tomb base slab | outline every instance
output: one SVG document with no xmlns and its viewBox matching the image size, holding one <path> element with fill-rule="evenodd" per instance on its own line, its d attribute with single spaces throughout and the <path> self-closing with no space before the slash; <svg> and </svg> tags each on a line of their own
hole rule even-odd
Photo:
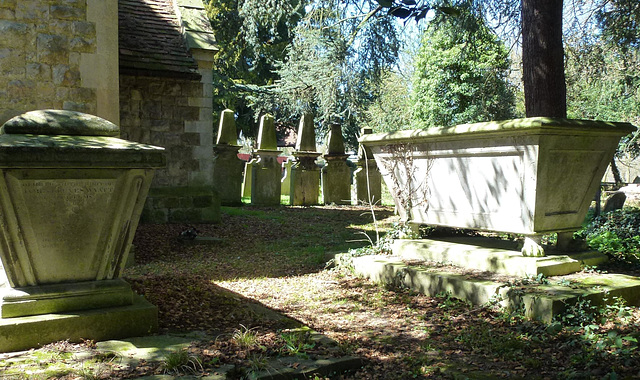
<svg viewBox="0 0 640 380">
<path fill-rule="evenodd" d="M 23 350 L 66 339 L 72 342 L 79 342 L 83 340 L 92 340 L 96 341 L 146 335 L 157 330 L 158 322 L 157 307 L 151 304 L 140 296 L 134 296 L 132 305 L 71 312 L 11 318 L 0 318 L 0 352 L 6 352 Z"/>
<path fill-rule="evenodd" d="M 120 278 L 115 280 L 89 281 L 73 283 L 65 283 L 13 288 L 0 288 L 0 318 L 8 318 L 83 310 L 88 309 L 131 305 L 133 301 L 133 292 L 129 284 Z"/>
</svg>

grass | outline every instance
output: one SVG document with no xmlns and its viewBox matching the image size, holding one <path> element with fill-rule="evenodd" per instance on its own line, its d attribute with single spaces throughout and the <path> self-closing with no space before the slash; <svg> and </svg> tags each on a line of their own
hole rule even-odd
<svg viewBox="0 0 640 380">
<path fill-rule="evenodd" d="M 217 280 L 225 280 L 234 278 L 275 277 L 296 273 L 315 271 L 322 268 L 332 253 L 341 252 L 364 245 L 366 242 L 360 241 L 360 232 L 369 227 L 372 219 L 364 207 L 288 207 L 262 208 L 245 206 L 241 207 L 223 207 L 223 220 L 221 224 L 195 226 L 201 236 L 209 236 L 222 239 L 222 244 L 214 247 L 178 245 L 175 238 L 186 227 L 179 225 L 140 225 L 135 238 L 137 266 L 127 271 L 127 277 L 136 278 L 150 274 L 159 275 L 180 272 L 202 273 Z M 391 212 L 387 209 L 378 209 L 382 216 L 388 217 Z"/>
<path fill-rule="evenodd" d="M 253 329 L 250 329 L 243 325 L 240 325 L 240 328 L 235 330 L 232 336 L 233 341 L 239 346 L 243 348 L 250 348 L 256 346 L 258 341 L 257 334 Z"/>
<path fill-rule="evenodd" d="M 255 217 L 259 219 L 280 220 L 284 217 L 270 210 L 253 209 L 238 207 L 233 207 L 221 206 L 221 212 L 227 216 L 236 216 Z"/>
<path fill-rule="evenodd" d="M 283 352 L 287 355 L 296 356 L 307 359 L 309 356 L 307 352 L 315 347 L 316 345 L 310 338 L 310 331 L 307 329 L 298 329 L 296 330 L 288 331 L 281 333 L 281 338 L 283 342 Z"/>
<path fill-rule="evenodd" d="M 389 190 L 383 180 L 382 187 L 382 196 L 381 201 L 374 202 L 376 205 L 381 206 L 393 207 L 394 203 L 393 198 Z M 280 204 L 283 205 L 290 205 L 290 195 L 281 195 L 281 199 Z M 245 205 L 251 205 L 251 197 L 242 197 L 241 202 Z M 323 204 L 323 198 L 322 189 L 320 189 L 319 194 L 318 204 Z"/>
<path fill-rule="evenodd" d="M 202 371 L 203 368 L 201 359 L 195 355 L 191 354 L 187 349 L 174 351 L 166 355 L 164 361 L 163 359 L 162 367 L 165 373 L 178 375 L 181 374 L 195 374 Z"/>
</svg>

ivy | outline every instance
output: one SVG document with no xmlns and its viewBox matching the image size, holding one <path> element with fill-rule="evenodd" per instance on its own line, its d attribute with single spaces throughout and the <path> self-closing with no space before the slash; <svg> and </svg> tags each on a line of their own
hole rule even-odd
<svg viewBox="0 0 640 380">
<path fill-rule="evenodd" d="M 640 208 L 626 208 L 607 213 L 595 218 L 584 228 L 577 233 L 581 236 L 585 238 L 590 247 L 608 255 L 614 260 L 633 265 L 640 266 Z"/>
</svg>

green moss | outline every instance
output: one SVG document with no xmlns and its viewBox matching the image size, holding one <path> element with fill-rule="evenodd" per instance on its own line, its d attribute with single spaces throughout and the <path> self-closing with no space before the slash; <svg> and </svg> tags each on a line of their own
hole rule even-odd
<svg viewBox="0 0 640 380">
<path fill-rule="evenodd" d="M 203 186 L 191 186 L 189 187 L 169 187 L 151 188 L 149 192 L 149 197 L 168 197 L 173 196 L 177 197 L 194 196 L 217 195 L 217 191 L 213 187 Z"/>
<path fill-rule="evenodd" d="M 167 212 L 164 210 L 145 208 L 142 213 L 141 218 L 141 223 L 158 224 L 166 223 L 168 219 L 167 216 Z"/>
<path fill-rule="evenodd" d="M 365 135 L 358 140 L 369 146 L 410 141 L 416 138 L 437 137 L 441 136 L 465 134 L 495 133 L 502 131 L 521 131 L 525 133 L 538 129 L 582 131 L 584 133 L 589 133 L 597 130 L 617 133 L 622 136 L 637 130 L 631 123 L 619 123 L 584 120 L 577 120 L 539 117 L 533 118 L 517 119 L 458 125 L 446 127 L 421 126 L 427 129 L 406 130 L 389 133 L 380 133 Z"/>
<path fill-rule="evenodd" d="M 202 220 L 202 215 L 201 210 L 197 209 L 174 209 L 169 212 L 168 222 L 173 223 L 190 223 L 197 222 Z"/>
<path fill-rule="evenodd" d="M 212 196 L 195 196 L 197 197 L 193 197 L 193 206 L 198 208 L 209 207 L 213 205 L 214 201 L 214 200 Z"/>
</svg>

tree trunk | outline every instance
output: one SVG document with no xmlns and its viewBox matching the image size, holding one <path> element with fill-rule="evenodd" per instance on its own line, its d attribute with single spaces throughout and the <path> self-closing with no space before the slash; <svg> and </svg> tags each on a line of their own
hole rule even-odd
<svg viewBox="0 0 640 380">
<path fill-rule="evenodd" d="M 616 190 L 624 186 L 624 182 L 622 178 L 621 174 L 618 168 L 614 157 L 610 162 L 610 166 L 614 179 Z"/>
<path fill-rule="evenodd" d="M 564 54 L 562 36 L 562 20 L 563 0 L 521 0 L 522 19 L 523 75 L 526 115 L 528 117 L 542 116 L 566 118 L 566 88 L 564 70 Z"/>
</svg>

